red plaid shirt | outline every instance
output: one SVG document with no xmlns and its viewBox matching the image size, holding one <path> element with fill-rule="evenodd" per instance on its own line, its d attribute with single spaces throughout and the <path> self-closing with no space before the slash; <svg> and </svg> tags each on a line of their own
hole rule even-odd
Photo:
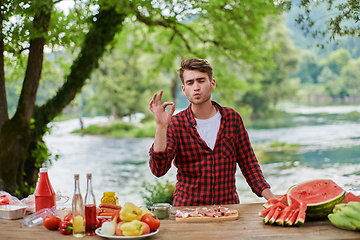
<svg viewBox="0 0 360 240">
<path fill-rule="evenodd" d="M 241 116 L 233 109 L 226 107 L 222 107 L 214 101 L 213 103 L 219 110 L 222 116 L 220 126 L 215 145 L 213 151 L 208 147 L 206 143 L 199 135 L 196 129 L 196 121 L 193 116 L 190 106 L 186 109 L 173 116 L 168 128 L 167 135 L 167 149 L 159 152 L 155 152 L 152 145 L 149 152 L 150 158 L 149 164 L 151 171 L 155 176 L 160 177 L 166 174 L 171 167 L 172 161 L 177 169 L 177 181 L 173 201 L 173 206 L 222 205 L 239 203 L 239 198 L 236 189 L 236 180 L 235 175 L 238 164 L 247 182 L 254 193 L 260 197 L 263 190 L 270 187 L 264 178 L 256 157 L 254 153 L 246 130 L 243 124 Z"/>
</svg>

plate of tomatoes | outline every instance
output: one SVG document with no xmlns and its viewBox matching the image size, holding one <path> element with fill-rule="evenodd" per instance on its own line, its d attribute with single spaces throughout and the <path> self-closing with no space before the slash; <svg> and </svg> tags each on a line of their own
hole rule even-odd
<svg viewBox="0 0 360 240">
<path fill-rule="evenodd" d="M 104 237 L 110 239 L 134 239 L 132 240 L 144 238 L 157 234 L 159 231 L 159 229 L 154 232 L 152 232 L 148 234 L 141 235 L 135 236 L 119 236 L 115 235 L 109 236 L 111 235 L 105 235 L 101 233 L 101 228 L 97 228 L 95 231 L 95 233 L 99 236 Z"/>
</svg>

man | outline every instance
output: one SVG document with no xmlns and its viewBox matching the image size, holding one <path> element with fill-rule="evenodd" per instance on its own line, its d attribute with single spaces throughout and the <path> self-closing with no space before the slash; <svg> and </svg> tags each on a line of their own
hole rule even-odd
<svg viewBox="0 0 360 240">
<path fill-rule="evenodd" d="M 253 150 L 246 130 L 239 113 L 229 107 L 223 107 L 211 100 L 211 92 L 216 88 L 216 81 L 213 77 L 213 70 L 210 64 L 205 60 L 197 58 L 191 58 L 181 62 L 179 73 L 182 84 L 182 91 L 190 102 L 188 108 L 173 116 L 176 105 L 172 102 L 161 102 L 163 91 L 154 95 L 149 104 L 149 109 L 153 112 L 156 122 L 156 130 L 153 144 L 149 150 L 150 159 L 149 163 L 152 173 L 158 177 L 164 176 L 171 167 L 172 161 L 177 170 L 177 181 L 173 201 L 174 206 L 220 205 L 240 203 L 236 188 L 236 180 L 235 175 L 238 164 L 247 182 L 254 193 L 267 199 L 276 198 L 270 189 L 270 185 L 265 180 Z"/>
</svg>

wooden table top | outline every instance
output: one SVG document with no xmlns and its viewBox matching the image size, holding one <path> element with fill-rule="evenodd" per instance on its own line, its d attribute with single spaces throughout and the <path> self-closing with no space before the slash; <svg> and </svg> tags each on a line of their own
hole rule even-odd
<svg viewBox="0 0 360 240">
<path fill-rule="evenodd" d="M 315 221 L 307 221 L 300 227 L 284 227 L 280 226 L 264 225 L 261 218 L 257 215 L 263 208 L 261 203 L 256 203 L 252 204 L 246 204 L 224 205 L 229 208 L 238 210 L 239 214 L 239 219 L 231 221 L 191 223 L 176 222 L 173 215 L 167 220 L 161 220 L 161 226 L 158 234 L 145 238 L 147 240 L 207 239 L 221 239 L 225 240 L 230 239 L 302 239 L 308 240 L 319 239 L 360 239 L 360 232 L 342 230 L 333 226 L 330 221 L 326 219 Z M 50 239 L 66 239 L 75 238 L 71 235 L 63 235 L 58 231 L 52 231 L 48 230 L 42 225 L 30 228 L 24 226 L 20 224 L 19 220 L 12 220 L 0 219 L 0 239 L 39 239 L 43 240 Z M 90 237 L 86 236 L 85 238 L 94 240 L 106 238 L 95 236 Z"/>
</svg>

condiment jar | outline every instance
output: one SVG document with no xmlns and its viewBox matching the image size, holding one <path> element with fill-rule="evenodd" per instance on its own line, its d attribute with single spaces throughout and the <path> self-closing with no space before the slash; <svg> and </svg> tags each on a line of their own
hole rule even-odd
<svg viewBox="0 0 360 240">
<path fill-rule="evenodd" d="M 168 203 L 156 203 L 155 205 L 154 203 L 152 208 L 153 208 L 155 216 L 159 218 L 160 219 L 165 219 L 169 218 L 170 213 L 171 209 L 172 206 Z"/>
<path fill-rule="evenodd" d="M 105 192 L 104 191 L 103 196 L 101 199 L 101 203 L 106 204 L 110 204 L 117 205 L 118 201 L 118 197 L 115 194 L 115 192 Z"/>
</svg>

